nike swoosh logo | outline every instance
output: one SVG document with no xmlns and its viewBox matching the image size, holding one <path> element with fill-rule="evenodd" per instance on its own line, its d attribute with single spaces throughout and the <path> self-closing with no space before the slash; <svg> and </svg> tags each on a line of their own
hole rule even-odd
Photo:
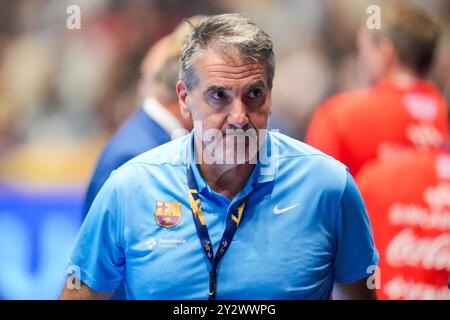
<svg viewBox="0 0 450 320">
<path fill-rule="evenodd" d="M 278 209 L 278 205 L 274 208 L 273 213 L 277 215 L 280 214 L 281 214 L 296 207 L 300 205 L 300 203 L 297 203 L 297 204 L 284 208 L 280 209 L 279 207 Z"/>
</svg>

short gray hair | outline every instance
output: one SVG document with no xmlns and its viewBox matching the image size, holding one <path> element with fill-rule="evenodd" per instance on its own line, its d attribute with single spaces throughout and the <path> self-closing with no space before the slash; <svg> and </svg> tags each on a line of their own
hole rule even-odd
<svg viewBox="0 0 450 320">
<path fill-rule="evenodd" d="M 197 26 L 191 23 L 191 30 L 183 44 L 180 59 L 180 66 L 179 77 L 186 86 L 188 90 L 192 90 L 198 83 L 198 77 L 195 66 L 198 58 L 201 52 L 213 44 L 219 44 L 224 48 L 230 46 L 239 50 L 241 57 L 256 60 L 264 65 L 266 70 L 268 86 L 272 89 L 272 85 L 275 71 L 275 58 L 273 50 L 273 44 L 269 36 L 260 28 L 246 17 L 239 14 L 223 14 L 213 16 Z"/>
</svg>

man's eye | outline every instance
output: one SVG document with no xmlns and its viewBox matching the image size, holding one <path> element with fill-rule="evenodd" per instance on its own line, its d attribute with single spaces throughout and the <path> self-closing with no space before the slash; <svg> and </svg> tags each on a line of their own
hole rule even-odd
<svg viewBox="0 0 450 320">
<path fill-rule="evenodd" d="M 224 91 L 220 90 L 218 90 L 214 91 L 211 95 L 212 99 L 218 101 L 225 100 L 227 97 L 226 93 Z"/>
<path fill-rule="evenodd" d="M 252 89 L 251 91 L 250 89 L 248 96 L 252 99 L 254 99 L 262 96 L 262 90 L 260 89 Z"/>
</svg>

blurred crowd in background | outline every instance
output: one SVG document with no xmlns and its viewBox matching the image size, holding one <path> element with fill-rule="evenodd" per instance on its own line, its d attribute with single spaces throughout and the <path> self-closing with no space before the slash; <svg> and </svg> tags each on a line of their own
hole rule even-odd
<svg viewBox="0 0 450 320">
<path fill-rule="evenodd" d="M 20 212 L 28 221 L 26 228 L 12 215 L 0 214 L 0 298 L 54 298 L 62 278 L 53 280 L 68 253 L 79 226 L 79 212 L 85 189 L 101 149 L 117 128 L 139 106 L 138 87 L 141 62 L 151 45 L 162 36 L 169 33 L 185 18 L 199 14 L 207 15 L 228 12 L 242 12 L 263 28 L 274 41 L 277 64 L 273 92 L 273 110 L 276 123 L 281 130 L 303 141 L 313 111 L 330 95 L 367 85 L 358 66 L 356 36 L 359 26 L 367 17 L 366 9 L 372 1 L 335 0 L 298 1 L 294 0 L 192 0 L 188 1 L 176 0 L 0 0 L 0 211 Z M 450 101 L 450 2 L 446 0 L 413 1 L 438 18 L 444 27 L 430 78 Z M 43 211 L 66 213 L 45 227 L 60 232 L 52 238 L 35 226 L 42 223 Z M 78 5 L 81 9 L 81 30 L 66 28 L 68 5 Z M 53 255 L 53 263 L 44 264 Z M 68 212 L 72 212 L 72 218 L 67 218 Z M 66 226 L 69 219 L 73 226 Z"/>
</svg>

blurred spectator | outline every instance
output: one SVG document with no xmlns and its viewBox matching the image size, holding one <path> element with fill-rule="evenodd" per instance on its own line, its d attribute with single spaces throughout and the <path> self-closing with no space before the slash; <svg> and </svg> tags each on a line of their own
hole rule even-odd
<svg viewBox="0 0 450 320">
<path fill-rule="evenodd" d="M 450 292 L 446 284 L 450 273 L 450 147 L 433 150 L 416 152 L 395 156 L 388 160 L 377 160 L 370 163 L 361 170 L 356 180 L 366 203 L 374 233 L 375 244 L 380 254 L 379 269 L 381 282 L 378 296 L 382 299 L 405 299 L 409 300 L 428 299 L 450 300 Z"/>
<path fill-rule="evenodd" d="M 431 66 L 436 45 L 438 40 L 439 30 L 435 22 L 421 10 L 409 4 L 398 2 L 381 7 L 382 28 L 378 30 L 369 30 L 364 24 L 360 30 L 358 40 L 360 58 L 367 76 L 374 85 L 367 89 L 348 92 L 328 99 L 319 109 L 314 116 L 307 134 L 306 142 L 341 161 L 348 166 L 352 174 L 356 175 L 364 163 L 375 158 L 387 156 L 413 148 L 424 148 L 441 144 L 448 131 L 447 104 L 436 87 L 424 79 Z"/>
</svg>

